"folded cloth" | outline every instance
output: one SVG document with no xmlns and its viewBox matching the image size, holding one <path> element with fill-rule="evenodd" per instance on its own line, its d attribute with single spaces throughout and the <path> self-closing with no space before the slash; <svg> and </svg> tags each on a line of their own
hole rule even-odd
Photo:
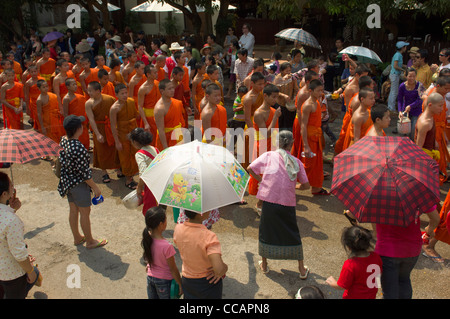
<svg viewBox="0 0 450 319">
<path fill-rule="evenodd" d="M 297 175 L 300 170 L 299 164 L 298 163 L 294 157 L 286 152 L 285 150 L 281 149 L 277 149 L 276 152 L 278 152 L 281 156 L 284 162 L 286 170 L 291 181 L 295 181 L 297 179 Z"/>
</svg>

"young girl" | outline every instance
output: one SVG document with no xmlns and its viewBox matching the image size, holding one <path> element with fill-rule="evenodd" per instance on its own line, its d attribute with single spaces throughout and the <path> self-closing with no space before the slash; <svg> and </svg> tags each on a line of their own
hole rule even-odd
<svg viewBox="0 0 450 319">
<path fill-rule="evenodd" d="M 377 253 L 370 251 L 372 236 L 369 230 L 363 228 L 358 226 L 354 226 L 344 229 L 341 240 L 345 249 L 350 251 L 349 259 L 345 261 L 341 271 L 339 279 L 336 281 L 331 275 L 325 282 L 335 289 L 344 289 L 343 299 L 375 299 L 378 289 L 378 284 L 382 269 L 382 262 L 381 258 Z"/>
<path fill-rule="evenodd" d="M 141 176 L 159 152 L 156 148 L 150 145 L 153 139 L 152 134 L 142 128 L 136 128 L 129 134 L 129 138 L 134 148 L 138 149 L 135 155 L 135 157 L 139 170 L 139 175 Z M 143 216 L 151 207 L 157 206 L 157 202 L 155 198 L 150 190 L 141 178 L 139 181 L 136 190 L 138 198 L 143 201 Z"/>
<path fill-rule="evenodd" d="M 160 206 L 156 206 L 148 210 L 145 215 L 145 219 L 146 227 L 143 231 L 142 247 L 144 251 L 143 257 L 147 263 L 147 291 L 149 299 L 170 299 L 171 285 L 173 279 L 179 284 L 179 294 L 182 295 L 181 278 L 180 273 L 176 264 L 174 256 L 176 253 L 174 247 L 163 237 L 162 232 L 167 228 L 167 222 L 165 209 Z"/>
</svg>

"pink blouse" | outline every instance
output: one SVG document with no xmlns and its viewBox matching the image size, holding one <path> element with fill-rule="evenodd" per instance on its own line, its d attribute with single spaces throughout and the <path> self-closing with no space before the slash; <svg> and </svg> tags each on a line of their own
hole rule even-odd
<svg viewBox="0 0 450 319">
<path fill-rule="evenodd" d="M 269 151 L 262 154 L 248 166 L 257 174 L 262 174 L 262 181 L 259 183 L 258 192 L 256 196 L 260 200 L 285 206 L 296 206 L 296 196 L 295 192 L 296 180 L 291 181 L 286 170 L 284 162 L 280 154 L 274 151 Z M 303 165 L 299 159 L 294 157 L 299 165 L 300 170 L 297 175 L 297 180 L 303 184 L 309 182 Z"/>
</svg>

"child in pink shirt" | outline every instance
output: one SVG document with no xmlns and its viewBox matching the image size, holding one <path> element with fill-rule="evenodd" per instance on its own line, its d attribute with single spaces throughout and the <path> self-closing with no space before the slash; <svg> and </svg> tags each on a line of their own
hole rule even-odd
<svg viewBox="0 0 450 319">
<path fill-rule="evenodd" d="M 161 235 L 167 226 L 167 222 L 165 209 L 159 206 L 151 207 L 146 213 L 145 216 L 146 227 L 143 232 L 142 246 L 144 250 L 143 258 L 147 263 L 147 290 L 149 299 L 170 299 L 172 279 L 176 281 L 180 287 L 179 294 L 182 295 L 181 280 L 180 273 L 175 262 L 174 256 L 176 253 L 174 247 Z"/>
</svg>

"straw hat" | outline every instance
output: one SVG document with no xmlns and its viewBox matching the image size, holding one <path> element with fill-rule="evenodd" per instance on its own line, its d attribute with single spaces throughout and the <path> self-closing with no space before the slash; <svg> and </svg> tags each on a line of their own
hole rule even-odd
<svg viewBox="0 0 450 319">
<path fill-rule="evenodd" d="M 177 42 L 174 42 L 170 45 L 172 46 L 168 49 L 171 51 L 179 51 L 184 49 L 184 47 L 183 46 L 179 46 L 181 45 Z"/>
<path fill-rule="evenodd" d="M 418 47 L 411 47 L 411 49 L 407 52 L 412 53 L 418 53 L 419 49 L 420 50 Z"/>
<path fill-rule="evenodd" d="M 200 51 L 201 54 L 203 55 L 204 50 L 210 48 L 208 49 L 212 49 L 212 47 L 208 44 L 207 43 L 205 44 L 204 45 Z"/>
<path fill-rule="evenodd" d="M 124 47 L 126 47 L 129 51 L 133 51 L 134 49 L 133 45 L 129 42 L 125 44 L 124 43 Z"/>
<path fill-rule="evenodd" d="M 160 46 L 160 50 L 167 53 L 169 52 L 169 48 L 167 44 L 163 44 Z"/>
<path fill-rule="evenodd" d="M 83 53 L 88 52 L 91 48 L 91 47 L 87 41 L 87 39 L 82 39 L 80 43 L 77 45 L 76 46 L 76 51 Z"/>
<path fill-rule="evenodd" d="M 115 42 L 118 42 L 123 43 L 120 36 L 117 35 L 111 38 L 111 40 Z"/>
</svg>

